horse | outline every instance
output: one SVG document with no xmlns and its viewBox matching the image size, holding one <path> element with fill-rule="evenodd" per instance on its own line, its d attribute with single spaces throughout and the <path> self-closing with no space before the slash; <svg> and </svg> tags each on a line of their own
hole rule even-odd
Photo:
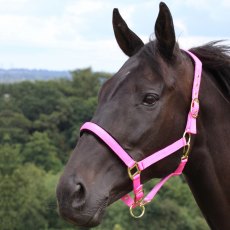
<svg viewBox="0 0 230 230">
<path fill-rule="evenodd" d="M 228 46 L 216 41 L 185 51 L 179 48 L 179 44 L 176 40 L 172 16 L 169 9 L 165 3 L 161 2 L 159 6 L 159 12 L 155 24 L 155 39 L 152 39 L 146 44 L 129 28 L 117 9 L 113 10 L 113 27 L 117 42 L 123 52 L 129 57 L 119 71 L 103 84 L 98 96 L 98 106 L 90 123 L 85 124 L 81 130 L 81 135 L 75 148 L 67 163 L 56 189 L 59 212 L 64 219 L 76 225 L 90 227 L 100 224 L 107 206 L 123 197 L 134 188 L 135 192 L 135 200 L 130 205 L 131 214 L 133 209 L 139 208 L 142 216 L 146 201 L 143 203 L 143 192 L 140 185 L 154 178 L 167 178 L 179 171 L 178 175 L 183 173 L 194 197 L 206 220 L 211 229 L 230 230 L 230 98 L 230 59 Z M 174 146 L 178 139 L 181 145 L 174 149 L 173 153 L 167 154 L 156 161 L 144 170 L 140 170 L 140 162 L 144 163 L 144 159 L 154 158 L 158 153 Z M 197 123 L 195 132 L 184 131 L 189 119 Z M 195 99 L 191 93 L 194 84 L 198 88 Z M 116 149 L 117 147 L 123 153 L 119 155 Z M 141 191 L 136 191 L 136 182 Z M 194 83 L 194 77 L 201 80 Z M 200 69 L 202 64 L 203 69 L 196 70 L 197 65 Z M 132 164 L 127 163 L 127 158 Z M 193 108 L 197 111 L 192 113 Z"/>
</svg>

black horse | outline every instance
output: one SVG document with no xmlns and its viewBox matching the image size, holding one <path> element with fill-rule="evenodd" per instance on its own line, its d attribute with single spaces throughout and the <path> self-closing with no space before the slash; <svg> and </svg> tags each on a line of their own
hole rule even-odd
<svg viewBox="0 0 230 230">
<path fill-rule="evenodd" d="M 172 17 L 168 8 L 164 3 L 160 3 L 160 9 L 155 26 L 156 39 L 145 45 L 137 35 L 129 29 L 116 8 L 113 13 L 113 25 L 116 38 L 119 45 L 123 52 L 130 57 L 116 74 L 104 84 L 99 94 L 99 103 L 92 121 L 102 127 L 116 139 L 123 148 L 138 162 L 152 153 L 167 146 L 180 138 L 183 133 L 186 123 L 187 115 L 190 108 L 194 69 L 194 64 L 189 55 L 180 49 L 176 41 Z M 211 229 L 230 230 L 230 64 L 229 47 L 221 45 L 215 41 L 206 45 L 194 48 L 190 50 L 203 62 L 203 68 L 200 92 L 200 110 L 197 125 L 198 134 L 191 138 L 191 149 L 184 173 L 193 194 Z M 66 166 L 57 188 L 57 196 L 60 214 L 66 219 L 77 225 L 86 226 L 97 226 L 101 220 L 106 207 L 132 190 L 132 183 L 127 174 L 127 169 L 123 163 L 103 142 L 90 132 L 84 132 Z M 153 178 L 161 178 L 175 171 L 181 159 L 182 149 L 146 169 L 140 176 L 143 183 Z"/>
</svg>

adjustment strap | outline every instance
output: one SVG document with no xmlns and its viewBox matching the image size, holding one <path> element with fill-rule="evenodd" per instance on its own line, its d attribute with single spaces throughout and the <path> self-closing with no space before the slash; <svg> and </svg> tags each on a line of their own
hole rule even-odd
<svg viewBox="0 0 230 230">
<path fill-rule="evenodd" d="M 168 180 L 173 176 L 177 176 L 181 175 L 185 166 L 187 162 L 187 158 L 182 160 L 181 161 L 181 162 L 178 167 L 175 171 L 164 178 L 157 184 L 155 186 L 144 199 L 142 203 L 145 204 L 151 202 L 151 201 L 155 196 L 160 189 L 167 181 Z"/>
<path fill-rule="evenodd" d="M 122 197 L 121 200 L 128 206 L 134 208 L 138 206 L 143 206 L 148 203 L 152 201 L 152 200 L 160 189 L 170 178 L 174 176 L 178 176 L 182 174 L 184 168 L 188 160 L 187 157 L 186 159 L 182 159 L 178 167 L 175 171 L 164 178 L 160 180 L 161 181 L 154 186 L 154 187 L 142 201 L 136 202 L 135 201 L 132 197 L 128 194 Z"/>
<path fill-rule="evenodd" d="M 192 93 L 192 100 L 190 109 L 187 120 L 186 131 L 188 133 L 195 134 L 197 133 L 196 120 L 199 110 L 199 101 L 198 99 L 200 86 L 202 71 L 202 62 L 192 53 L 190 51 L 184 50 L 193 60 L 195 65 L 194 72 L 194 77 Z"/>
<path fill-rule="evenodd" d="M 159 151 L 154 153 L 148 157 L 139 162 L 138 161 L 138 166 L 141 171 L 145 169 L 151 165 L 155 163 L 168 156 L 177 151 L 183 147 L 187 144 L 186 138 L 184 137 L 182 137 L 182 138 L 170 145 Z"/>
<path fill-rule="evenodd" d="M 143 199 L 144 196 L 143 187 L 140 180 L 140 172 L 150 166 L 164 158 L 170 155 L 188 144 L 184 135 L 182 138 L 172 144 L 161 150 L 153 154 L 141 161 L 135 164 L 135 168 L 138 167 L 133 176 L 130 177 L 133 182 L 133 187 L 134 199 L 128 194 L 121 198 L 124 203 L 128 206 L 134 208 L 137 206 L 141 206 L 140 205 L 143 201 L 145 204 L 148 200 L 152 199 L 165 182 L 171 177 L 175 175 L 180 175 L 183 170 L 184 166 L 184 160 L 182 160 L 176 171 L 163 179 L 159 182 L 144 200 Z M 186 161 L 187 163 L 187 158 Z"/>
</svg>

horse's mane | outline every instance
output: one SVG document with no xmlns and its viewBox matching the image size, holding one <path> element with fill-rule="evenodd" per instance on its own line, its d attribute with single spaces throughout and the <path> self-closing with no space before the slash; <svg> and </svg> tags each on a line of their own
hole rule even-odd
<svg viewBox="0 0 230 230">
<path fill-rule="evenodd" d="M 202 62 L 203 66 L 203 69 L 209 73 L 212 77 L 213 80 L 221 91 L 228 101 L 230 101 L 230 46 L 220 44 L 221 41 L 214 41 L 209 43 L 202 46 L 192 48 L 192 49 L 189 50 L 194 53 Z"/>
</svg>

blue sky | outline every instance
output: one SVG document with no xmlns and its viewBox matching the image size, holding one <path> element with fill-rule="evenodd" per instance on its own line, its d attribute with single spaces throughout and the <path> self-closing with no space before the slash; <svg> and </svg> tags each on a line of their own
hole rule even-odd
<svg viewBox="0 0 230 230">
<path fill-rule="evenodd" d="M 120 50 L 116 43 L 113 33 L 111 21 L 113 7 L 119 8 L 121 14 L 128 24 L 130 28 L 142 38 L 144 42 L 148 42 L 149 37 L 153 33 L 155 21 L 158 13 L 159 5 L 159 1 L 152 0 L 63 0 L 0 0 L 0 68 L 20 68 L 60 70 L 71 70 L 79 68 L 91 67 L 96 71 L 101 71 L 116 72 L 127 58 Z M 212 40 L 221 39 L 230 39 L 230 0 L 166 0 L 165 2 L 170 9 L 173 17 L 177 38 L 182 48 L 189 48 Z"/>
</svg>

